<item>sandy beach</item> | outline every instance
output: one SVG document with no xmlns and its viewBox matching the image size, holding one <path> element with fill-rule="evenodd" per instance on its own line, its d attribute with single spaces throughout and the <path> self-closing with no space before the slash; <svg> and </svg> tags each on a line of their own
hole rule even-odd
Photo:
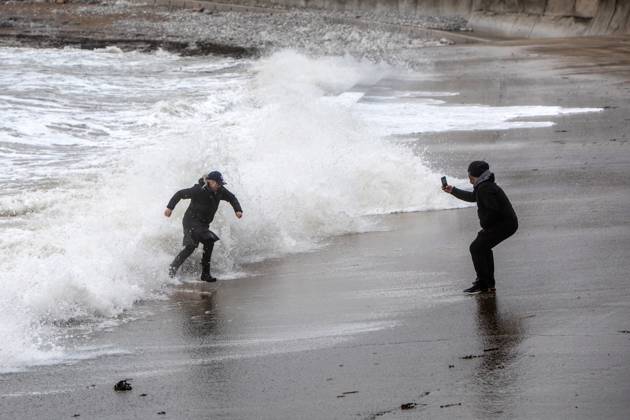
<svg viewBox="0 0 630 420">
<path fill-rule="evenodd" d="M 482 157 L 488 160 L 519 215 L 520 227 L 516 235 L 496 249 L 497 295 L 463 296 L 461 291 L 475 279 L 467 247 L 479 228 L 475 208 L 469 208 L 376 216 L 383 230 L 339 236 L 322 249 L 264 261 L 246 267 L 251 275 L 210 285 L 192 282 L 173 287 L 169 300 L 137 302 L 138 319 L 98 333 L 90 341 L 96 349 L 112 348 L 112 354 L 0 375 L 0 419 L 139 419 L 158 418 L 295 419 L 512 418 L 626 419 L 630 410 L 630 201 L 630 89 L 629 40 L 620 36 L 565 40 L 498 41 L 482 44 L 425 47 L 417 50 L 424 79 L 384 79 L 371 88 L 374 92 L 403 91 L 460 92 L 446 102 L 497 106 L 526 105 L 601 108 L 600 112 L 549 117 L 556 124 L 550 127 L 418 134 L 399 139 L 422 155 L 434 171 L 462 179 L 469 161 Z M 128 377 L 134 390 L 122 393 L 113 392 L 114 383 Z"/>
</svg>

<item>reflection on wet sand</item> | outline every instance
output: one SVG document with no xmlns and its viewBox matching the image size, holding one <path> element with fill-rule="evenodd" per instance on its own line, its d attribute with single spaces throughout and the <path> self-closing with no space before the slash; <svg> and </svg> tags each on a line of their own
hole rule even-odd
<svg viewBox="0 0 630 420">
<path fill-rule="evenodd" d="M 217 292 L 215 288 L 211 288 L 204 284 L 188 283 L 180 287 L 173 295 L 174 300 L 178 303 L 183 314 L 182 327 L 183 333 L 189 337 L 203 338 L 210 336 L 216 336 L 219 319 L 216 312 L 217 304 Z"/>
<path fill-rule="evenodd" d="M 504 417 L 509 414 L 514 396 L 518 393 L 517 374 L 515 363 L 518 357 L 518 347 L 523 339 L 524 333 L 520 317 L 504 309 L 500 309 L 498 296 L 494 295 L 481 295 L 476 298 L 477 308 L 477 316 L 476 320 L 479 334 L 483 345 L 483 357 L 478 365 L 474 383 L 479 400 L 477 408 L 481 417 L 494 416 Z"/>
</svg>

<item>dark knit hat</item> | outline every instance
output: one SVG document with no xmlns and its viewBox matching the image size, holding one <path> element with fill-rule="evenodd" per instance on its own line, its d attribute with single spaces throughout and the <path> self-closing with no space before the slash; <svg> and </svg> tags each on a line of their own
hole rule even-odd
<svg viewBox="0 0 630 420">
<path fill-rule="evenodd" d="M 226 184 L 223 179 L 223 178 L 222 174 L 218 171 L 212 171 L 205 177 L 207 181 L 208 180 L 213 180 L 222 185 Z"/>
<path fill-rule="evenodd" d="M 484 172 L 489 169 L 489 165 L 487 162 L 483 161 L 475 161 L 471 162 L 468 168 L 468 173 L 469 175 L 474 177 L 478 177 Z"/>
</svg>

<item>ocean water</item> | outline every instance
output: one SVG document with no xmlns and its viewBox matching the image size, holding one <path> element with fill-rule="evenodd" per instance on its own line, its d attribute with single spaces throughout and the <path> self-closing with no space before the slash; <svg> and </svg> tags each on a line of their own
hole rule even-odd
<svg viewBox="0 0 630 420">
<path fill-rule="evenodd" d="M 181 202 L 169 220 L 161 214 L 174 191 L 191 186 L 208 170 L 220 170 L 243 206 L 245 217 L 237 221 L 228 204 L 222 206 L 212 227 L 222 239 L 213 256 L 214 271 L 225 280 L 245 273 L 244 264 L 275 256 L 314 249 L 336 235 L 375 229 L 374 216 L 393 212 L 447 209 L 459 205 L 435 188 L 441 175 L 432 172 L 423 158 L 390 136 L 435 131 L 502 129 L 552 126 L 547 117 L 567 113 L 590 112 L 594 109 L 569 109 L 553 106 L 494 107 L 445 104 L 443 97 L 456 97 L 457 92 L 393 92 L 382 97 L 369 94 L 370 88 L 400 72 L 394 68 L 346 57 L 311 58 L 293 51 L 283 51 L 255 61 L 210 57 L 182 57 L 162 52 L 147 54 L 109 49 L 97 50 L 0 49 L 0 264 L 0 372 L 108 353 L 109 349 L 71 348 L 72 340 L 85 344 L 95 329 L 113 327 L 123 320 L 133 319 L 134 302 L 164 298 L 164 286 L 178 281 L 167 278 L 166 268 L 181 245 L 181 219 L 187 203 Z M 541 117 L 535 121 L 513 120 L 518 117 Z"/>
</svg>

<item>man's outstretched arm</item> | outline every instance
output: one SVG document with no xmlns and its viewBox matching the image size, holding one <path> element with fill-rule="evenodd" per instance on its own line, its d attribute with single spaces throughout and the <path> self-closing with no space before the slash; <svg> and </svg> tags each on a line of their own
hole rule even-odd
<svg viewBox="0 0 630 420">
<path fill-rule="evenodd" d="M 452 186 L 449 185 L 445 187 L 444 186 L 443 190 L 451 194 L 457 198 L 464 201 L 471 202 L 476 202 L 476 198 L 474 193 L 475 192 L 462 190 Z"/>
<path fill-rule="evenodd" d="M 224 194 L 223 198 L 224 200 L 229 202 L 231 205 L 237 217 L 237 218 L 241 218 L 242 216 L 243 211 L 238 200 L 237 199 L 235 195 L 228 190 L 224 188 Z"/>
<path fill-rule="evenodd" d="M 170 217 L 174 208 L 181 199 L 188 199 L 192 198 L 193 189 L 194 187 L 186 189 L 183 189 L 176 192 L 169 201 L 164 212 L 165 217 Z"/>
</svg>

